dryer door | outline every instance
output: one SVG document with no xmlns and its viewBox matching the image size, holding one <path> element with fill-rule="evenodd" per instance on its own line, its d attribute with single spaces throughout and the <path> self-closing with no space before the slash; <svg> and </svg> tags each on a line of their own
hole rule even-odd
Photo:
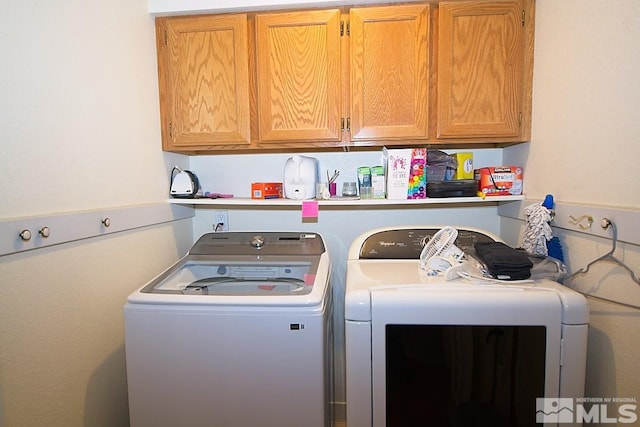
<svg viewBox="0 0 640 427">
<path fill-rule="evenodd" d="M 415 425 L 416 421 L 429 425 L 471 425 L 469 421 L 483 419 L 485 425 L 536 425 L 536 398 L 558 396 L 561 330 L 561 308 L 556 293 L 530 288 L 484 285 L 446 285 L 410 286 L 371 290 L 372 319 L 372 378 L 373 426 L 398 426 Z"/>
</svg>

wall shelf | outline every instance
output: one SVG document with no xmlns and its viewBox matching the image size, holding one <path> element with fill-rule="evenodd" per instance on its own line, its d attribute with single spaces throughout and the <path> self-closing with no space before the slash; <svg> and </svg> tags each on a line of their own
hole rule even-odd
<svg viewBox="0 0 640 427">
<path fill-rule="evenodd" d="M 524 196 L 493 196 L 484 198 L 476 197 L 428 198 L 424 199 L 395 200 L 383 199 L 348 199 L 338 198 L 326 200 L 317 200 L 320 206 L 324 206 L 358 208 L 358 207 L 367 208 L 376 207 L 380 208 L 396 206 L 417 207 L 427 207 L 431 205 L 474 204 L 492 204 L 500 202 L 507 202 L 524 200 Z M 221 206 L 242 208 L 247 207 L 265 208 L 278 207 L 298 207 L 302 205 L 302 201 L 283 198 L 275 199 L 265 199 L 237 198 L 225 198 L 211 199 L 207 198 L 187 199 L 169 199 L 170 204 L 201 206 Z"/>
</svg>

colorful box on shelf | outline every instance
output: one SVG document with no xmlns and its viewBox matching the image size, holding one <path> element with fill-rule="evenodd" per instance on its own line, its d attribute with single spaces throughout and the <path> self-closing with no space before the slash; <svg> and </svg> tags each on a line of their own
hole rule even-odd
<svg viewBox="0 0 640 427">
<path fill-rule="evenodd" d="M 384 163 L 386 168 L 387 190 L 387 199 L 421 199 L 426 198 L 426 170 L 427 152 L 426 148 L 392 149 L 385 148 L 383 150 Z"/>
<path fill-rule="evenodd" d="M 478 184 L 478 191 L 482 193 L 486 196 L 500 196 L 521 195 L 523 190 L 523 171 L 521 167 L 517 166 L 498 166 L 494 167 L 484 167 L 475 170 L 474 177 Z"/>
<path fill-rule="evenodd" d="M 255 182 L 251 184 L 251 199 L 266 199 L 283 198 L 283 186 L 281 182 Z"/>
</svg>

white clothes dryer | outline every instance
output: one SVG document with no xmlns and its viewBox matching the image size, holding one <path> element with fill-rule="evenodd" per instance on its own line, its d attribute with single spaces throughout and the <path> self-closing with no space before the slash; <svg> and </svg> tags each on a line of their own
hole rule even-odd
<svg viewBox="0 0 640 427">
<path fill-rule="evenodd" d="M 315 233 L 299 232 L 223 232 L 204 234 L 180 261 L 130 295 L 124 308 L 126 357 L 131 427 L 217 426 L 234 427 L 279 426 L 330 426 L 330 360 L 332 352 L 331 314 L 330 259 L 322 237 Z"/>
<path fill-rule="evenodd" d="M 360 236 L 352 243 L 348 255 L 345 300 L 346 378 L 347 425 L 351 427 L 438 426 L 534 426 L 541 421 L 548 421 L 544 398 L 550 399 L 583 397 L 585 376 L 588 311 L 586 300 L 582 295 L 553 281 L 543 280 L 476 284 L 461 278 L 447 281 L 441 276 L 426 276 L 419 267 L 419 258 L 424 242 L 438 231 L 438 227 L 399 227 L 374 230 Z M 497 237 L 480 230 L 459 228 L 456 246 L 472 257 L 475 242 L 500 241 Z"/>
</svg>

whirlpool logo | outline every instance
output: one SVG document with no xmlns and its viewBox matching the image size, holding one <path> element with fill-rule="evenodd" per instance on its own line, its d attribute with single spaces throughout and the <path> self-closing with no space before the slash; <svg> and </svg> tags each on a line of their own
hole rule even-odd
<svg viewBox="0 0 640 427">
<path fill-rule="evenodd" d="M 536 401 L 536 423 L 596 423 L 629 424 L 634 423 L 638 420 L 637 413 L 637 403 L 635 398 L 537 398 Z"/>
</svg>

